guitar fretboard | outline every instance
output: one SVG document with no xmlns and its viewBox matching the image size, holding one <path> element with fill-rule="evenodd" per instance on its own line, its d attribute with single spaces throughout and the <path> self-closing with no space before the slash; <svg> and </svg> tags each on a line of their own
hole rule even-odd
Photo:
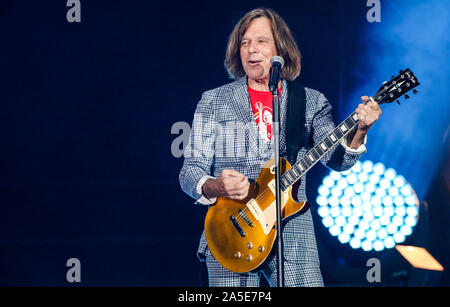
<svg viewBox="0 0 450 307">
<path fill-rule="evenodd" d="M 281 182 L 281 189 L 284 190 L 288 188 L 296 182 L 324 156 L 340 142 L 359 122 L 357 114 L 354 112 L 340 124 L 326 137 L 319 142 L 298 161 L 286 172 L 281 177 L 280 184 Z"/>
<path fill-rule="evenodd" d="M 331 150 L 345 137 L 355 128 L 359 121 L 357 114 L 353 112 L 326 137 L 318 143 L 310 150 L 286 172 L 280 177 L 280 189 L 285 190 L 295 183 L 324 156 Z M 369 98 L 379 104 L 390 103 L 402 95 L 418 86 L 420 84 L 412 72 L 408 69 L 400 71 L 400 75 L 396 77 L 393 75 L 391 82 L 383 82 L 383 85 L 373 97 Z M 408 99 L 410 97 L 405 94 L 405 98 Z M 417 91 L 413 90 L 414 95 Z"/>
</svg>

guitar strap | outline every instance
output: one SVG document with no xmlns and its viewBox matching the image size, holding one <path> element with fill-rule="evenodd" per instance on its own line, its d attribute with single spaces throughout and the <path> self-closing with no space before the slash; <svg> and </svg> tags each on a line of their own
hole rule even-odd
<svg viewBox="0 0 450 307">
<path fill-rule="evenodd" d="M 304 144 L 305 124 L 306 98 L 305 88 L 297 83 L 287 81 L 288 92 L 287 111 L 286 117 L 287 123 L 286 137 L 287 141 L 287 159 L 292 164 L 296 162 L 297 154 L 300 149 Z"/>
</svg>

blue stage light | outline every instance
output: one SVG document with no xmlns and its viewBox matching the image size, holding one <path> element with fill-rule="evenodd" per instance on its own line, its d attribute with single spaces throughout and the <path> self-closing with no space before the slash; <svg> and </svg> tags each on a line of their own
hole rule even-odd
<svg viewBox="0 0 450 307">
<path fill-rule="evenodd" d="M 319 194 L 323 196 L 328 196 L 330 194 L 330 190 L 326 187 L 322 185 L 319 189 Z"/>
<path fill-rule="evenodd" d="M 350 246 L 355 249 L 357 249 L 361 247 L 361 243 L 360 239 L 359 239 L 355 237 L 353 237 L 350 241 Z"/>
<path fill-rule="evenodd" d="M 364 171 L 364 172 L 368 173 L 372 172 L 373 168 L 373 164 L 372 161 L 368 160 L 365 161 L 361 164 L 363 165 L 359 165 L 355 168 L 358 169 L 362 166 L 362 168 Z"/>
<path fill-rule="evenodd" d="M 322 220 L 323 225 L 328 228 L 331 235 L 336 236 L 341 244 L 347 244 L 355 249 L 361 248 L 365 251 L 380 251 L 386 248 L 393 248 L 396 244 L 404 242 L 407 236 L 411 235 L 413 227 L 417 224 L 419 201 L 414 191 L 404 177 L 391 168 L 387 168 L 380 162 L 375 164 L 371 161 L 367 160 L 363 162 L 357 162 L 351 169 L 341 173 L 333 171 L 323 179 L 322 184 L 318 190 L 318 195 L 316 200 L 318 204 L 318 213 Z"/>
<path fill-rule="evenodd" d="M 373 168 L 373 172 L 378 175 L 382 175 L 385 171 L 385 166 L 381 163 L 376 163 Z"/>
<path fill-rule="evenodd" d="M 348 243 L 350 240 L 350 235 L 347 233 L 342 233 L 338 236 L 338 240 L 342 243 Z"/>
</svg>

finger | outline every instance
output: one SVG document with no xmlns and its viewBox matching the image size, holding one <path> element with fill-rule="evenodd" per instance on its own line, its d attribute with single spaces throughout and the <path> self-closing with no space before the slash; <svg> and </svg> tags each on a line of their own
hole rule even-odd
<svg viewBox="0 0 450 307">
<path fill-rule="evenodd" d="M 374 101 L 370 101 L 365 105 L 367 106 L 374 110 L 378 111 L 379 109 L 380 111 L 380 106 Z"/>
<path fill-rule="evenodd" d="M 369 99 L 369 97 L 367 96 L 362 96 L 361 99 L 363 102 L 367 102 Z"/>
<path fill-rule="evenodd" d="M 368 114 L 377 114 L 377 115 L 381 114 L 381 109 L 377 103 L 372 101 L 362 107 L 361 108 Z"/>
<path fill-rule="evenodd" d="M 364 116 L 368 114 L 366 113 L 368 113 L 366 108 L 365 108 L 366 106 L 362 104 L 359 104 L 356 110 L 355 111 L 356 114 L 359 115 Z"/>
<path fill-rule="evenodd" d="M 362 128 L 367 126 L 367 122 L 366 117 L 365 115 L 358 115 L 359 123 L 359 127 L 361 127 Z"/>
<path fill-rule="evenodd" d="M 231 195 L 238 194 L 247 186 L 239 184 L 238 185 L 234 184 L 236 185 L 231 186 L 226 189 L 227 193 Z"/>
<path fill-rule="evenodd" d="M 366 105 L 362 104 L 359 104 L 356 110 L 358 112 L 359 111 L 360 112 L 365 109 Z"/>
<path fill-rule="evenodd" d="M 232 193 L 229 194 L 234 197 L 239 197 L 246 196 L 248 192 L 248 188 L 244 188 L 237 190 Z"/>
<path fill-rule="evenodd" d="M 234 182 L 231 184 L 227 190 L 230 194 L 232 194 L 240 191 L 244 189 L 248 189 L 248 188 L 250 185 L 248 181 L 246 180 L 239 182 L 238 183 Z"/>
<path fill-rule="evenodd" d="M 377 119 L 377 117 L 369 114 L 361 119 L 360 122 L 362 125 L 362 127 L 369 127 L 373 125 L 373 124 Z"/>
<path fill-rule="evenodd" d="M 367 112 L 366 116 L 369 117 L 373 120 L 378 120 L 381 114 L 381 108 L 380 110 L 378 106 L 378 110 L 373 109 L 372 107 L 369 107 L 365 106 L 368 107 L 364 110 Z"/>
<path fill-rule="evenodd" d="M 366 116 L 367 114 L 367 112 L 365 110 L 361 109 L 357 109 L 356 112 L 356 114 L 362 116 Z"/>
<path fill-rule="evenodd" d="M 363 111 L 366 115 L 375 113 L 379 113 L 379 111 L 378 110 L 373 108 L 373 107 L 366 105 L 365 104 L 363 108 L 362 106 Z"/>
<path fill-rule="evenodd" d="M 248 188 L 244 188 L 246 189 L 242 189 L 238 191 L 237 192 L 230 195 L 230 198 L 241 200 L 247 197 L 248 195 Z"/>
</svg>

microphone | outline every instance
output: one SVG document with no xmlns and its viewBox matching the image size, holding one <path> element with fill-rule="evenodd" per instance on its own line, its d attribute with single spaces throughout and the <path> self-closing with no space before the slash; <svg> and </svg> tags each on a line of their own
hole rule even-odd
<svg viewBox="0 0 450 307">
<path fill-rule="evenodd" d="M 278 56 L 273 56 L 270 60 L 271 67 L 269 75 L 269 90 L 272 92 L 276 91 L 281 77 L 281 71 L 284 65 L 284 61 L 282 57 Z"/>
</svg>

